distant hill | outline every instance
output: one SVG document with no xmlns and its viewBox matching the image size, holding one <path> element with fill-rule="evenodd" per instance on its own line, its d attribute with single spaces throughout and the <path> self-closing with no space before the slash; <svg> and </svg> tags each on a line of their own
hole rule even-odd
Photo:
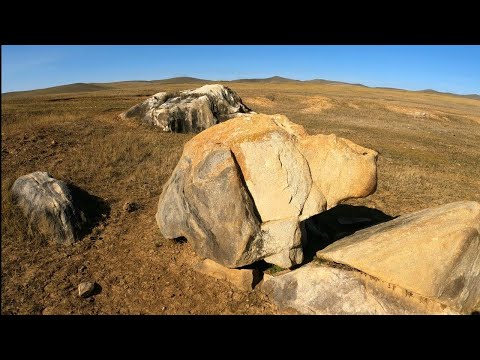
<svg viewBox="0 0 480 360">
<path fill-rule="evenodd" d="M 355 83 L 351 83 L 336 81 L 321 79 L 315 79 L 311 80 L 308 80 L 302 81 L 307 83 L 326 84 L 331 84 L 335 85 L 336 84 L 349 85 L 353 85 L 358 86 L 367 87 L 366 85 Z"/>
<path fill-rule="evenodd" d="M 103 86 L 94 84 L 84 83 L 75 83 L 73 84 L 63 85 L 41 89 L 27 91 L 23 91 L 13 92 L 2 94 L 4 96 L 6 95 L 11 96 L 20 95 L 28 93 L 30 95 L 47 95 L 52 94 L 75 93 L 88 92 L 99 91 L 108 89 L 108 87 Z"/>
<path fill-rule="evenodd" d="M 208 80 L 191 77 L 176 77 L 172 78 L 157 80 L 153 80 L 148 82 L 158 84 L 167 83 L 172 84 L 195 83 L 200 82 L 205 83 L 205 82 L 209 83 L 213 81 L 209 80 Z"/>
<path fill-rule="evenodd" d="M 480 100 L 480 95 L 476 94 L 471 94 L 467 95 L 462 95 L 465 97 L 472 98 L 470 99 Z"/>
<path fill-rule="evenodd" d="M 476 100 L 480 100 L 480 95 L 478 94 L 469 94 L 465 95 L 457 94 L 449 92 L 441 92 L 431 89 L 427 89 L 423 90 L 420 90 L 419 92 L 431 94 L 439 94 L 437 95 L 445 94 L 450 95 L 457 96 L 474 99 Z"/>
<path fill-rule="evenodd" d="M 157 80 L 131 80 L 123 81 L 108 83 L 100 83 L 100 85 L 108 86 L 112 86 L 118 87 L 124 85 L 147 84 L 173 84 L 196 83 L 211 83 L 211 80 L 207 80 L 190 77 L 176 77 L 174 78 L 163 79 Z"/>
<path fill-rule="evenodd" d="M 228 81 L 229 82 L 234 82 L 232 83 L 241 82 L 246 82 L 253 83 L 257 82 L 272 83 L 276 83 L 297 82 L 302 82 L 299 80 L 291 79 L 278 76 L 272 76 L 274 77 L 264 78 L 263 78 L 241 79 Z"/>
<path fill-rule="evenodd" d="M 89 92 L 113 89 L 122 89 L 124 85 L 147 84 L 152 84 L 156 85 L 167 84 L 180 84 L 197 83 L 201 84 L 218 82 L 229 83 L 299 83 L 306 83 L 332 85 L 350 85 L 368 88 L 366 85 L 321 79 L 304 80 L 304 81 L 277 76 L 266 78 L 261 78 L 241 79 L 226 81 L 215 81 L 190 77 L 178 77 L 156 80 L 141 80 L 123 81 L 107 83 L 77 83 L 47 88 L 28 91 L 22 91 L 5 93 L 1 95 L 9 97 L 20 95 L 44 95 Z M 426 89 L 418 91 L 419 92 L 434 94 L 442 94 L 458 96 L 471 99 L 480 100 L 480 94 L 461 95 L 457 94 L 440 92 L 432 89 Z M 410 91 L 402 89 L 386 87 L 373 87 L 377 89 L 381 89 L 405 91 Z"/>
</svg>

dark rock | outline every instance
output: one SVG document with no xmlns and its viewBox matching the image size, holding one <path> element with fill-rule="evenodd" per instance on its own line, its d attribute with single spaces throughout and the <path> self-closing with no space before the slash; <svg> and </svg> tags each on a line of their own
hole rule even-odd
<svg viewBox="0 0 480 360">
<path fill-rule="evenodd" d="M 123 206 L 123 210 L 127 212 L 131 212 L 135 211 L 138 207 L 136 203 L 132 202 L 126 202 Z"/>
<path fill-rule="evenodd" d="M 38 233 L 48 238 L 54 239 L 58 243 L 67 244 L 71 244 L 79 240 L 82 234 L 83 228 L 87 220 L 84 213 L 74 206 L 71 190 L 65 182 L 52 178 L 47 172 L 36 172 L 20 177 L 14 182 L 11 190 L 12 198 L 12 202 L 20 208 L 28 223 L 28 230 L 31 234 Z"/>
</svg>

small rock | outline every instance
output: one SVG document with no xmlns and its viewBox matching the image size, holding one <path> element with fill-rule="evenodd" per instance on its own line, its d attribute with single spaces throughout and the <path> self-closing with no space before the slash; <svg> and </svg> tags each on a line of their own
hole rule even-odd
<svg viewBox="0 0 480 360">
<path fill-rule="evenodd" d="M 166 307 L 164 305 L 162 308 L 162 311 L 165 311 L 166 309 Z"/>
<path fill-rule="evenodd" d="M 50 144 L 52 145 L 50 146 L 54 146 L 58 144 L 57 143 L 55 140 L 52 140 Z"/>
<path fill-rule="evenodd" d="M 95 288 L 95 283 L 91 282 L 84 282 L 79 284 L 78 289 L 79 296 L 83 298 L 87 298 L 94 294 L 93 293 L 93 292 Z"/>
<path fill-rule="evenodd" d="M 123 210 L 127 212 L 132 212 L 136 210 L 137 209 L 137 205 L 133 202 L 126 202 L 123 206 Z"/>
<path fill-rule="evenodd" d="M 223 266 L 209 259 L 206 259 L 199 263 L 194 266 L 194 270 L 209 276 L 214 277 L 216 281 L 221 280 L 225 280 L 231 283 L 239 289 L 247 291 L 252 289 L 255 285 L 255 283 L 259 275 L 257 270 L 249 269 L 230 269 Z"/>
</svg>

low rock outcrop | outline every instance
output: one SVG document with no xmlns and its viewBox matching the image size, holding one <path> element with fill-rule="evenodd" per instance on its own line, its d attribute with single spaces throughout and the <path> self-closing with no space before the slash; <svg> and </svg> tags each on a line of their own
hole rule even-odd
<svg viewBox="0 0 480 360">
<path fill-rule="evenodd" d="M 197 89 L 183 91 L 176 93 L 161 92 L 154 95 L 143 102 L 134 106 L 124 113 L 120 114 L 120 118 L 137 118 L 147 123 L 160 127 L 167 132 L 190 133 L 198 133 L 216 124 L 224 121 L 228 119 L 246 114 L 253 113 L 248 107 L 244 105 L 240 97 L 232 90 L 225 86 L 217 84 L 213 84 L 203 86 Z"/>
</svg>

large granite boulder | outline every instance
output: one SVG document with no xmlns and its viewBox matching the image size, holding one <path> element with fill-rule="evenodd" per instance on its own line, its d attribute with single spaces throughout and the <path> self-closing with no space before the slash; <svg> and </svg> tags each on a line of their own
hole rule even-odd
<svg viewBox="0 0 480 360">
<path fill-rule="evenodd" d="M 124 113 L 120 114 L 120 118 L 137 118 L 147 123 L 160 127 L 167 132 L 190 133 L 198 133 L 216 124 L 231 118 L 239 116 L 243 114 L 253 113 L 248 107 L 244 105 L 240 97 L 232 90 L 225 86 L 217 84 L 212 84 L 203 86 L 197 89 L 181 91 L 177 93 L 173 93 L 161 92 L 154 95 L 143 102 L 134 106 Z"/>
<path fill-rule="evenodd" d="M 302 244 L 305 240 L 303 225 L 304 220 L 325 210 L 348 198 L 366 196 L 376 190 L 376 163 L 377 153 L 332 135 L 321 135 L 309 136 L 303 128 L 281 115 L 252 115 L 232 119 L 200 133 L 186 144 L 181 158 L 160 197 L 156 219 L 162 234 L 167 238 L 185 237 L 192 242 L 195 250 L 199 255 L 231 268 L 244 266 L 262 259 L 286 268 L 303 262 Z"/>
<path fill-rule="evenodd" d="M 347 265 L 382 280 L 424 297 L 446 305 L 458 311 L 469 312 L 480 299 L 480 203 L 469 201 L 461 201 L 422 210 L 358 232 L 331 245 L 316 253 L 319 258 Z"/>
<path fill-rule="evenodd" d="M 80 239 L 82 232 L 87 221 L 84 213 L 79 209 L 75 205 L 71 190 L 65 182 L 55 179 L 45 172 L 41 172 L 37 171 L 20 177 L 15 181 L 11 189 L 12 201 L 21 211 L 27 222 L 27 231 L 32 234 L 40 234 L 47 238 L 63 244 L 72 244 Z"/>
<path fill-rule="evenodd" d="M 317 253 L 320 264 L 313 263 L 286 274 L 266 279 L 262 287 L 280 306 L 293 308 L 303 313 L 330 314 L 422 314 L 436 313 L 447 314 L 453 313 L 468 314 L 475 310 L 480 300 L 480 203 L 463 201 L 427 209 L 400 217 L 394 220 L 363 230 L 336 242 Z"/>
</svg>

